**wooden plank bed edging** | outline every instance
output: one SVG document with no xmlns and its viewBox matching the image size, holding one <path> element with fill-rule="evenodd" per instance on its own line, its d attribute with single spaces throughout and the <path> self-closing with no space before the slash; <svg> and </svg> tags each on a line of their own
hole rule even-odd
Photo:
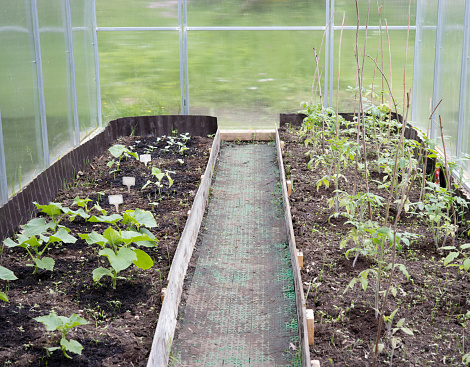
<svg viewBox="0 0 470 367">
<path fill-rule="evenodd" d="M 311 367 L 308 336 L 306 310 L 306 306 L 299 264 L 297 255 L 297 251 L 292 221 L 284 168 L 279 136 L 277 126 L 276 128 L 276 143 L 278 163 L 282 190 L 283 202 L 289 245 L 292 266 L 293 270 L 296 301 L 298 320 L 299 334 L 301 353 L 302 367 Z"/>
<path fill-rule="evenodd" d="M 196 242 L 208 199 L 213 172 L 220 146 L 220 131 L 218 130 L 214 139 L 208 163 L 200 185 L 196 195 L 189 215 L 172 262 L 168 278 L 168 283 L 166 292 L 159 317 L 147 365 L 147 367 L 167 367 L 177 321 L 179 304 L 181 300 L 184 279 L 193 251 Z"/>
</svg>

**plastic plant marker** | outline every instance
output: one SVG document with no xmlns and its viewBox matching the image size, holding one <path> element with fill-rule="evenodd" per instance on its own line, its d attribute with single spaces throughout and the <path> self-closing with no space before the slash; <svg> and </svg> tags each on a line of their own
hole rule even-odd
<svg viewBox="0 0 470 367">
<path fill-rule="evenodd" d="M 128 187 L 128 193 L 130 193 L 130 188 L 131 186 L 135 186 L 135 177 L 123 177 L 123 185 Z"/>
<path fill-rule="evenodd" d="M 161 301 L 162 303 L 164 299 L 167 291 L 167 288 L 162 288 L 161 293 Z"/>
<path fill-rule="evenodd" d="M 147 163 L 151 161 L 151 155 L 149 154 L 144 154 L 140 155 L 140 161 L 145 164 L 146 167 L 147 165 Z"/>
<path fill-rule="evenodd" d="M 123 202 L 123 196 L 121 195 L 109 195 L 108 197 L 109 203 L 110 205 L 114 205 L 116 209 L 116 213 L 119 213 L 119 204 L 122 204 Z"/>
</svg>

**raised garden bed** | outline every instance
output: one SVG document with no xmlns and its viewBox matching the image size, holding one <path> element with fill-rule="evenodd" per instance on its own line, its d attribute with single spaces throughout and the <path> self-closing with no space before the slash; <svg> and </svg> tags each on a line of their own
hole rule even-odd
<svg viewBox="0 0 470 367">
<path fill-rule="evenodd" d="M 362 246 L 366 240 L 374 238 L 370 233 L 363 233 L 363 238 L 354 243 L 353 228 L 358 234 L 358 223 L 345 215 L 345 206 L 340 207 L 340 215 L 334 215 L 334 182 L 330 180 L 328 187 L 324 180 L 327 173 L 323 164 L 317 162 L 331 147 L 332 132 L 328 134 L 323 147 L 320 139 L 316 145 L 308 141 L 314 134 L 302 132 L 299 126 L 283 125 L 279 131 L 281 140 L 285 142 L 284 166 L 287 178 L 293 182 L 293 192 L 290 198 L 292 217 L 297 247 L 303 251 L 304 266 L 301 273 L 307 308 L 315 311 L 315 344 L 310 346 L 311 359 L 319 361 L 322 366 L 371 366 L 378 326 L 375 310 L 376 271 L 379 265 L 379 251 L 374 251 L 375 245 Z M 459 220 L 454 239 L 449 235 L 444 243 L 445 234 L 439 237 L 439 250 L 435 244 L 432 224 L 421 215 L 427 210 L 411 204 L 419 202 L 420 194 L 415 184 L 409 195 L 410 208 L 401 212 L 397 228 L 409 241 L 402 242 L 396 253 L 396 268 L 384 315 L 386 319 L 382 328 L 377 366 L 427 366 L 462 365 L 469 350 L 467 340 L 470 335 L 469 273 L 454 266 L 444 266 L 444 261 L 453 250 L 449 246 L 459 247 L 469 241 L 466 218 Z M 385 172 L 377 173 L 377 152 L 372 138 L 367 144 L 369 164 L 369 189 L 371 194 L 386 198 L 382 205 L 376 205 L 373 216 L 379 227 L 390 227 L 397 213 L 399 203 L 392 202 L 388 225 L 383 225 L 388 191 L 380 185 L 387 181 Z M 353 159 L 341 171 L 340 188 L 351 196 L 356 181 L 355 196 L 366 191 L 363 171 L 356 180 Z M 381 306 L 390 272 L 386 267 L 392 262 L 392 247 L 386 245 L 382 264 L 384 269 L 379 298 Z M 464 258 L 462 254 L 445 264 L 463 264 Z M 340 136 L 355 141 L 356 136 L 343 130 Z M 301 122 L 305 116 L 289 116 L 289 121 Z M 357 251 L 352 248 L 363 248 L 353 267 Z M 322 135 L 317 124 L 317 139 Z M 344 255 L 350 249 L 349 256 Z"/>
<path fill-rule="evenodd" d="M 113 157 L 108 151 L 91 161 L 66 188 L 60 191 L 54 202 L 60 202 L 62 206 L 75 210 L 80 209 L 74 202 L 74 198 L 89 199 L 87 210 L 97 204 L 110 215 L 116 213 L 116 208 L 108 203 L 108 195 L 123 195 L 123 203 L 118 206 L 120 215 L 129 210 L 139 209 L 152 213 L 156 221 L 156 226 L 149 224 L 140 226 L 148 229 L 159 242 L 153 247 L 139 247 L 151 257 L 154 265 L 146 271 L 132 265 L 119 273 L 115 290 L 112 286 L 111 277 L 106 275 L 96 282 L 92 278 L 93 270 L 101 267 L 111 268 L 107 257 L 99 255 L 102 246 L 89 244 L 78 234 L 97 232 L 101 234 L 109 228 L 125 230 L 121 220 L 115 225 L 100 221 L 90 222 L 78 215 L 71 223 L 66 215 L 60 224 L 70 228 L 69 234 L 77 238 L 77 242 L 58 245 L 53 243 L 43 255 L 55 260 L 53 271 L 42 269 L 33 274 L 34 268 L 25 265 L 32 262 L 23 248 L 3 248 L 2 265 L 13 271 L 18 279 L 8 283 L 8 295 L 10 303 L 2 302 L 0 306 L 1 334 L 7 337 L 0 346 L 0 363 L 24 366 L 146 366 L 161 306 L 161 290 L 165 285 L 171 262 L 207 163 L 213 139 L 179 134 L 175 132 L 171 137 L 122 137 L 113 143 L 123 145 L 138 154 L 150 154 L 153 160 L 146 166 L 133 157 L 121 158 L 119 170 L 115 172 L 119 158 Z M 46 332 L 44 325 L 32 319 L 52 312 L 68 317 L 74 313 L 87 320 L 89 324 L 73 328 L 67 335 L 67 339 L 74 339 L 80 342 L 84 348 L 81 355 L 67 353 L 74 359 L 67 359 L 60 351 L 54 351 L 48 356 L 45 347 L 56 347 L 60 340 L 60 332 Z M 135 177 L 135 186 L 130 186 L 130 193 L 122 181 L 123 176 Z M 158 175 L 152 175 L 152 167 L 158 168 L 164 173 L 169 172 L 172 183 L 166 175 L 159 181 Z M 95 208 L 88 213 L 99 217 L 104 214 Z M 38 217 L 50 222 L 50 218 L 41 212 Z M 108 163 L 114 159 L 114 166 Z M 142 189 L 150 181 L 154 182 Z M 6 284 L 2 281 L 3 291 Z"/>
</svg>

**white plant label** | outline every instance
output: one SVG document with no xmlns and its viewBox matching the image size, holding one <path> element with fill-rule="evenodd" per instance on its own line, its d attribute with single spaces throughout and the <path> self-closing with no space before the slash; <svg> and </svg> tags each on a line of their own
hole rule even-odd
<svg viewBox="0 0 470 367">
<path fill-rule="evenodd" d="M 147 163 L 151 161 L 151 155 L 149 154 L 144 154 L 140 155 L 140 161 L 145 164 L 146 167 L 147 165 Z"/>
<path fill-rule="evenodd" d="M 123 185 L 128 187 L 128 193 L 130 193 L 130 188 L 131 186 L 135 186 L 135 177 L 123 177 Z"/>
<path fill-rule="evenodd" d="M 119 204 L 122 204 L 123 202 L 123 196 L 121 195 L 109 195 L 108 197 L 109 203 L 110 205 L 114 205 L 116 209 L 116 213 L 119 213 Z"/>
</svg>

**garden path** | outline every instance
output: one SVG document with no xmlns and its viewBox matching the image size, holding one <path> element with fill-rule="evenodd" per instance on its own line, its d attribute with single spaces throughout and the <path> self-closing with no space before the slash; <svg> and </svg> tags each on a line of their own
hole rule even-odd
<svg viewBox="0 0 470 367">
<path fill-rule="evenodd" d="M 244 144 L 224 143 L 221 148 L 208 207 L 198 241 L 197 251 L 198 257 L 182 316 L 178 323 L 170 364 L 180 366 L 300 366 L 297 317 L 293 276 L 285 224 L 275 147 L 274 143 Z"/>
</svg>

